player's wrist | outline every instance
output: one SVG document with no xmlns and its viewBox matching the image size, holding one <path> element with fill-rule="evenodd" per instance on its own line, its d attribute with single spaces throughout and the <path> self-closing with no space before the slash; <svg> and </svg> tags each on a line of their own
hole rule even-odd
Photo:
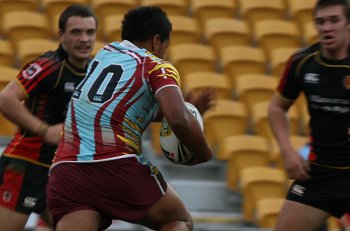
<svg viewBox="0 0 350 231">
<path fill-rule="evenodd" d="M 49 126 L 47 123 L 43 122 L 39 125 L 39 126 L 36 133 L 38 136 L 44 137 L 46 134 L 48 130 Z"/>
</svg>

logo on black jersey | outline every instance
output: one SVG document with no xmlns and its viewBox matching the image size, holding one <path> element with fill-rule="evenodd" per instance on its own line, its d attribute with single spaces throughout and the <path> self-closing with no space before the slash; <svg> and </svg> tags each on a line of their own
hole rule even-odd
<svg viewBox="0 0 350 231">
<path fill-rule="evenodd" d="M 305 74 L 305 75 L 304 79 L 306 83 L 311 83 L 315 84 L 319 83 L 319 74 L 313 73 L 309 73 Z"/>
<path fill-rule="evenodd" d="M 66 84 L 65 82 L 64 91 L 67 92 L 74 92 L 75 88 L 75 83 L 73 82 L 67 82 Z"/>
<path fill-rule="evenodd" d="M 41 70 L 42 69 L 41 66 L 36 63 L 31 63 L 26 69 L 22 71 L 22 76 L 26 79 L 31 79 L 35 77 Z"/>
</svg>

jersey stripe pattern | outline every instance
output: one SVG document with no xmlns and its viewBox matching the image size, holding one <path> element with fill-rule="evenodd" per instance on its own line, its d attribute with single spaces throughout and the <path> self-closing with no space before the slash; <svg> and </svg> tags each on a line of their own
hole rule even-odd
<svg viewBox="0 0 350 231">
<path fill-rule="evenodd" d="M 68 103 L 75 88 L 82 80 L 86 73 L 86 69 L 77 68 L 68 63 L 66 53 L 61 46 L 55 51 L 49 51 L 26 65 L 22 69 L 16 79 L 18 85 L 23 91 L 26 96 L 25 103 L 26 108 L 33 114 L 50 125 L 59 123 L 63 123 L 66 116 L 67 108 Z M 51 164 L 57 146 L 48 144 L 43 141 L 43 138 L 31 133 L 24 129 L 19 128 L 11 141 L 2 154 L 8 157 L 21 159 L 49 168 Z"/>
<path fill-rule="evenodd" d="M 131 155 L 141 155 L 141 141 L 142 133 L 153 119 L 159 106 L 155 98 L 156 93 L 166 87 L 180 87 L 179 74 L 172 64 L 156 57 L 145 49 L 138 48 L 128 41 L 123 41 L 122 43 L 114 42 L 107 45 L 96 55 L 89 67 L 87 76 L 74 93 L 70 103 L 64 129 L 64 133 L 55 156 L 54 162 L 70 161 L 87 162 L 121 158 Z"/>
</svg>

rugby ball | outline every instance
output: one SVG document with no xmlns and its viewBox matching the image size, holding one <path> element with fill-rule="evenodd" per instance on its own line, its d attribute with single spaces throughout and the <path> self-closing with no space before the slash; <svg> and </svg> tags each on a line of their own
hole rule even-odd
<svg viewBox="0 0 350 231">
<path fill-rule="evenodd" d="M 176 164 L 185 164 L 193 159 L 194 155 L 184 146 L 180 142 L 176 136 L 173 132 L 168 122 L 165 117 L 162 120 L 160 128 L 160 146 L 163 154 L 167 159 Z M 203 121 L 202 117 L 200 113 L 195 106 L 190 103 L 185 102 L 187 109 L 191 112 L 198 122 L 203 131 Z"/>
</svg>

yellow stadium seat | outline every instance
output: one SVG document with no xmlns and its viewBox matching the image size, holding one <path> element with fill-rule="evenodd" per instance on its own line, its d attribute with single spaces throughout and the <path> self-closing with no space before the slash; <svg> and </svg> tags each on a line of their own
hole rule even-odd
<svg viewBox="0 0 350 231">
<path fill-rule="evenodd" d="M 285 5 L 283 4 L 282 0 L 266 0 L 262 1 L 242 0 L 238 0 L 240 12 L 241 17 L 247 22 L 251 29 L 252 28 L 253 28 L 256 22 L 269 19 L 281 19 L 281 20 L 285 19 L 286 13 Z"/>
<path fill-rule="evenodd" d="M 9 67 L 14 65 L 15 63 L 15 56 L 16 56 L 12 47 L 9 41 L 7 40 L 0 40 L 0 66 L 9 66 Z"/>
<path fill-rule="evenodd" d="M 0 66 L 0 74 L 1 72 L 0 79 L 0 92 L 11 80 L 15 79 L 18 74 L 19 74 L 19 70 L 13 67 L 4 66 Z"/>
<path fill-rule="evenodd" d="M 49 38 L 49 31 L 47 23 L 45 16 L 41 14 L 36 12 L 26 11 L 16 11 L 10 12 L 5 14 L 3 19 L 4 27 L 3 26 L 5 36 L 11 43 L 16 52 L 18 42 L 25 39 L 32 38 Z"/>
<path fill-rule="evenodd" d="M 236 82 L 236 78 L 241 75 L 245 74 L 254 73 L 259 73 L 263 74 L 266 73 L 266 59 L 264 53 L 262 49 L 249 46 L 230 46 L 220 50 L 219 57 L 223 71 L 230 79 L 232 89 L 235 88 Z"/>
<path fill-rule="evenodd" d="M 76 3 L 81 4 L 88 4 L 90 0 L 41 0 L 42 2 L 42 7 L 48 23 L 50 31 L 50 34 L 55 38 L 57 38 L 58 24 L 58 20 L 59 16 L 65 8 L 72 4 Z"/>
<path fill-rule="evenodd" d="M 318 39 L 318 34 L 316 30 L 313 22 L 311 22 L 303 24 L 303 32 L 302 37 L 305 44 L 306 45 L 310 45 L 315 43 L 318 42 L 319 38 Z"/>
<path fill-rule="evenodd" d="M 171 42 L 171 46 L 179 44 L 190 43 L 201 43 L 201 34 L 198 25 L 197 21 L 191 17 L 178 15 L 170 15 L 169 18 L 172 24 Z"/>
<path fill-rule="evenodd" d="M 0 0 L 0 36 L 3 32 L 3 16 L 6 12 L 7 13 L 14 11 L 31 11 L 36 12 L 34 11 L 39 11 L 40 4 L 40 0 Z"/>
<path fill-rule="evenodd" d="M 188 15 L 188 7 L 189 7 L 186 0 L 173 0 L 169 1 L 159 0 L 140 0 L 140 5 L 153 5 L 161 7 L 167 14 L 168 15 L 181 15 L 185 16 Z"/>
<path fill-rule="evenodd" d="M 214 107 L 203 114 L 203 118 L 204 124 L 204 131 L 209 143 L 216 151 L 216 158 L 219 160 L 228 160 L 227 156 L 221 152 L 221 144 L 224 139 L 229 136 L 233 135 L 237 135 L 246 134 L 247 130 L 247 126 L 248 120 L 247 112 L 245 106 L 240 102 L 229 100 L 218 99 Z"/>
<path fill-rule="evenodd" d="M 316 0 L 306 0 L 308 1 L 302 0 L 287 0 L 288 2 L 288 7 L 291 20 L 297 25 L 301 33 L 303 33 L 303 25 L 313 21 L 313 11 L 314 7 L 316 4 Z"/>
<path fill-rule="evenodd" d="M 271 58 L 268 56 L 272 50 L 277 48 L 284 47 L 301 47 L 301 39 L 299 31 L 296 25 L 292 22 L 284 20 L 264 20 L 255 23 L 253 32 L 254 36 L 257 46 L 263 49 L 267 58 Z"/>
<path fill-rule="evenodd" d="M 270 101 L 275 92 L 278 83 L 277 79 L 269 75 L 259 74 L 248 74 L 237 77 L 236 82 L 236 93 L 238 100 L 245 104 L 250 114 L 252 111 L 252 107 L 255 103 L 262 102 Z"/>
<path fill-rule="evenodd" d="M 284 198 L 287 192 L 288 184 L 288 179 L 284 170 L 279 169 L 270 167 L 262 166 L 257 166 L 255 167 L 249 167 L 242 170 L 240 176 L 240 185 L 243 197 L 242 209 L 243 213 L 244 220 L 249 221 L 254 221 L 254 214 L 257 208 L 257 201 L 267 198 Z"/>
<path fill-rule="evenodd" d="M 112 15 L 123 15 L 128 12 L 131 8 L 135 8 L 138 4 L 138 0 L 90 0 L 90 5 L 95 12 L 99 20 L 99 27 L 97 33 L 97 38 L 100 40 L 104 39 L 103 36 L 103 31 L 105 31 L 104 25 L 106 25 L 105 20 L 106 22 L 106 17 L 108 17 Z"/>
<path fill-rule="evenodd" d="M 57 49 L 58 45 L 58 43 L 48 39 L 27 39 L 20 41 L 18 44 L 18 61 L 19 67 L 22 67 L 29 62 L 33 60 L 44 53 L 45 52 L 50 50 L 53 51 Z"/>
<path fill-rule="evenodd" d="M 224 17 L 228 18 L 232 18 L 235 16 L 237 7 L 234 0 L 219 0 L 221 1 L 215 0 L 190 0 L 190 10 L 194 18 L 196 18 L 198 22 L 201 29 L 203 29 L 205 24 L 206 20 L 213 18 L 220 18 Z"/>
<path fill-rule="evenodd" d="M 205 22 L 204 27 L 204 37 L 206 42 L 212 47 L 213 47 L 217 54 L 219 54 L 220 50 L 226 47 L 236 45 L 247 45 L 247 46 L 251 45 L 251 34 L 245 21 L 237 19 L 231 18 L 212 18 L 214 19 L 209 19 Z"/>
<path fill-rule="evenodd" d="M 280 47 L 282 48 L 277 48 L 271 51 L 269 55 L 270 59 L 271 74 L 279 78 L 282 74 L 284 69 L 285 69 L 285 65 L 293 53 L 294 53 L 300 48 L 296 47 Z"/>
<path fill-rule="evenodd" d="M 171 61 L 177 69 L 180 75 L 180 76 L 184 76 L 190 73 L 198 71 L 209 71 L 216 72 L 216 60 L 215 55 L 213 49 L 209 46 L 202 45 L 198 44 L 178 44 L 176 45 L 170 46 L 169 51 L 169 56 Z"/>
<path fill-rule="evenodd" d="M 99 51 L 99 50 L 105 46 L 106 44 L 105 42 L 98 40 L 96 40 L 95 43 L 94 47 L 91 53 L 92 57 L 96 55 Z"/>
<path fill-rule="evenodd" d="M 192 72 L 194 73 L 190 73 L 182 78 L 184 92 L 187 94 L 191 92 L 194 96 L 194 97 L 199 95 L 203 90 L 210 88 L 215 89 L 216 100 L 217 99 L 230 99 L 231 97 L 231 90 L 228 77 L 222 74 L 221 74 L 214 72 Z"/>
<path fill-rule="evenodd" d="M 267 228 L 271 229 L 275 226 L 277 219 L 279 213 L 282 207 L 285 200 L 284 198 L 278 197 L 270 197 L 268 198 L 264 198 L 257 201 L 256 206 L 256 221 L 255 223 L 261 228 Z"/>
<path fill-rule="evenodd" d="M 105 21 L 104 28 L 103 26 L 104 31 L 102 31 L 104 40 L 105 40 L 108 42 L 121 41 L 121 27 L 122 23 L 121 23 L 124 16 L 125 15 L 119 14 L 115 14 L 117 15 L 113 15 L 107 16 L 105 17 Z"/>
<path fill-rule="evenodd" d="M 221 149 L 221 153 L 228 159 L 227 172 L 227 187 L 231 190 L 235 190 L 240 188 L 238 183 L 241 176 L 242 170 L 249 167 L 258 166 L 262 166 L 266 167 L 269 166 L 271 160 L 270 157 L 270 150 L 268 142 L 264 137 L 253 135 L 243 134 L 245 135 L 240 135 L 226 136 L 222 141 Z"/>
<path fill-rule="evenodd" d="M 12 67 L 4 66 L 0 66 L 0 91 L 12 80 L 16 78 L 20 71 Z M 0 128 L 1 126 L 0 132 L 0 136 L 12 136 L 14 133 L 16 129 L 16 125 L 15 125 L 4 117 L 0 112 Z"/>
</svg>

